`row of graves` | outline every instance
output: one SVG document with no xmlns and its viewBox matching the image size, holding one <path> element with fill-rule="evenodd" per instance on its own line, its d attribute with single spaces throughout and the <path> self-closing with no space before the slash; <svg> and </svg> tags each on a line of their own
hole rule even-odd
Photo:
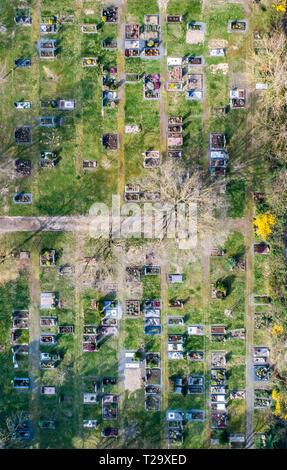
<svg viewBox="0 0 287 470">
<path fill-rule="evenodd" d="M 110 337 L 117 336 L 118 332 L 119 321 L 122 316 L 122 311 L 121 306 L 117 300 L 109 301 L 105 301 L 101 302 L 96 300 L 92 300 L 92 308 L 97 309 L 100 313 L 101 321 L 101 325 L 84 325 L 83 329 L 82 348 L 83 352 L 94 352 L 98 351 L 102 343 L 105 339 Z"/>
<path fill-rule="evenodd" d="M 71 14 L 59 14 L 57 15 L 41 15 L 41 20 L 39 26 L 39 32 L 41 36 L 37 42 L 37 47 L 40 60 L 41 59 L 53 59 L 56 57 L 57 49 L 56 39 L 46 36 L 57 33 L 59 27 L 63 25 L 71 25 L 75 23 L 75 15 Z M 16 8 L 16 14 L 14 18 L 16 25 L 25 26 L 32 26 L 31 8 L 27 7 Z M 16 68 L 31 68 L 31 58 L 23 58 L 22 57 L 13 61 Z"/>
<path fill-rule="evenodd" d="M 161 407 L 161 391 L 162 387 L 161 382 L 161 367 L 160 352 L 150 352 L 145 354 L 145 375 L 144 379 L 145 387 L 145 410 L 155 412 L 160 411 Z"/>
<path fill-rule="evenodd" d="M 18 369 L 20 365 L 19 363 L 23 355 L 29 355 L 29 342 L 24 333 L 25 329 L 29 336 L 28 330 L 29 330 L 29 310 L 14 310 L 11 316 L 12 323 L 11 336 L 11 341 L 10 339 L 11 347 L 13 364 L 15 369 Z"/>
<path fill-rule="evenodd" d="M 181 116 L 168 116 L 167 139 L 167 149 L 168 157 L 177 159 L 182 158 L 183 154 L 183 117 Z"/>
<path fill-rule="evenodd" d="M 209 168 L 211 176 L 225 176 L 227 163 L 229 158 L 228 154 L 226 150 L 226 139 L 225 134 L 221 133 L 209 133 L 209 149 L 208 153 L 209 157 Z"/>
<path fill-rule="evenodd" d="M 254 347 L 253 350 L 254 375 L 254 381 L 257 382 L 266 382 L 268 381 L 270 377 L 269 350 L 267 347 Z"/>
<path fill-rule="evenodd" d="M 135 24 L 126 24 L 125 28 L 124 49 L 126 58 L 140 57 L 146 59 L 159 59 L 163 53 L 161 43 L 161 15 L 144 15 L 143 25 Z"/>
<path fill-rule="evenodd" d="M 210 399 L 210 425 L 211 429 L 225 429 L 227 425 L 226 397 L 226 356 L 225 351 L 214 351 L 210 353 L 211 366 Z"/>
<path fill-rule="evenodd" d="M 104 377 L 100 382 L 96 380 L 92 381 L 89 385 L 89 391 L 83 393 L 83 405 L 98 405 L 99 402 L 101 402 L 102 413 L 102 417 L 103 421 L 110 420 L 114 421 L 118 419 L 118 395 L 113 393 L 106 393 L 105 387 L 111 388 L 111 386 L 117 385 L 117 378 L 113 377 Z M 98 420 L 87 418 L 89 419 L 83 419 L 82 424 L 83 428 L 89 430 L 98 428 Z M 118 428 L 112 428 L 106 427 L 101 430 L 101 435 L 104 437 L 118 437 Z"/>
<path fill-rule="evenodd" d="M 55 369 L 59 364 L 62 359 L 62 355 L 57 353 L 53 349 L 57 344 L 58 335 L 67 334 L 74 334 L 74 325 L 59 325 L 57 328 L 57 318 L 56 314 L 51 314 L 50 310 L 55 310 L 64 307 L 56 292 L 42 292 L 40 295 L 40 310 L 49 310 L 49 313 L 46 315 L 41 312 L 40 321 L 40 327 L 39 346 L 47 346 L 52 350 L 44 352 L 40 350 L 40 370 L 46 370 Z M 55 250 L 43 250 L 43 252 L 40 256 L 40 267 L 55 266 Z"/>
<path fill-rule="evenodd" d="M 160 201 L 160 193 L 158 192 L 146 191 L 138 184 L 129 183 L 125 185 L 124 192 L 124 198 L 125 202 L 143 202 L 156 201 Z"/>
<path fill-rule="evenodd" d="M 115 108 L 118 106 L 118 94 L 117 90 L 119 86 L 117 79 L 117 67 L 110 67 L 102 66 L 102 107 Z"/>
<path fill-rule="evenodd" d="M 161 88 L 160 74 L 153 74 L 149 73 L 151 74 L 145 74 L 143 78 L 143 99 L 146 100 L 160 100 L 160 86 Z"/>
<path fill-rule="evenodd" d="M 166 431 L 166 438 L 168 447 L 181 446 L 184 440 L 184 425 L 189 421 L 196 422 L 200 422 L 204 421 L 205 417 L 204 410 L 193 409 L 191 410 L 167 410 L 166 415 L 167 426 Z"/>
<path fill-rule="evenodd" d="M 204 58 L 201 56 L 189 56 L 183 59 L 179 57 L 167 57 L 167 91 L 172 92 L 184 92 L 187 100 L 204 100 L 204 76 L 200 69 L 204 64 Z M 199 67 L 199 71 L 195 69 Z"/>
</svg>

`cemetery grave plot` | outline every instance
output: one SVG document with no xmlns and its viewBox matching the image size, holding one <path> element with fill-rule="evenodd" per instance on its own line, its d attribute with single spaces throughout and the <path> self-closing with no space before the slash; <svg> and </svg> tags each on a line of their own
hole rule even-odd
<svg viewBox="0 0 287 470">
<path fill-rule="evenodd" d="M 168 446 L 176 446 L 183 443 L 183 430 L 181 422 L 179 423 L 175 423 L 174 426 L 176 427 L 172 427 L 174 423 L 168 423 L 167 434 L 167 442 Z"/>
<path fill-rule="evenodd" d="M 145 74 L 143 81 L 143 96 L 145 100 L 159 100 L 160 98 L 160 88 L 161 84 L 160 79 L 160 74 Z"/>
<path fill-rule="evenodd" d="M 85 67 L 94 67 L 98 65 L 98 59 L 95 57 L 86 57 L 82 59 L 82 66 Z"/>
<path fill-rule="evenodd" d="M 146 369 L 145 372 L 145 380 L 146 386 L 151 385 L 155 385 L 153 386 L 160 385 L 161 383 L 161 369 L 157 368 L 154 368 L 150 369 Z"/>
<path fill-rule="evenodd" d="M 182 58 L 178 58 L 168 57 L 167 60 L 167 91 L 178 91 L 182 90 L 183 86 L 182 80 L 183 76 L 182 65 Z"/>
<path fill-rule="evenodd" d="M 15 143 L 19 143 L 23 144 L 30 143 L 32 142 L 31 129 L 31 127 L 25 126 L 17 126 L 19 127 L 15 127 L 14 133 L 14 137 Z"/>
<path fill-rule="evenodd" d="M 160 166 L 161 162 L 160 152 L 156 150 L 149 150 L 143 153 L 143 167 L 146 168 L 157 168 Z"/>
<path fill-rule="evenodd" d="M 41 34 L 57 33 L 57 20 L 56 16 L 42 16 L 41 18 L 41 22 L 39 26 L 40 35 Z"/>
<path fill-rule="evenodd" d="M 54 167 L 56 164 L 58 160 L 58 157 L 57 152 L 48 150 L 41 150 L 39 153 L 39 160 L 40 166 L 41 168 L 48 167 Z"/>
<path fill-rule="evenodd" d="M 31 109 L 31 101 L 18 101 L 14 102 L 14 107 L 17 109 Z"/>
<path fill-rule="evenodd" d="M 226 297 L 227 293 L 225 287 L 220 284 L 222 283 L 217 281 L 215 284 L 211 284 L 211 299 L 214 300 L 219 300 L 224 297 Z"/>
<path fill-rule="evenodd" d="M 102 146 L 103 150 L 114 151 L 118 149 L 118 134 L 103 134 L 102 137 Z"/>
<path fill-rule="evenodd" d="M 14 160 L 13 163 L 14 170 L 17 175 L 26 176 L 30 176 L 31 174 L 32 168 L 32 164 L 31 160 L 24 160 L 20 159 L 18 160 Z"/>
<path fill-rule="evenodd" d="M 140 301 L 138 300 L 126 300 L 125 303 L 125 313 L 127 317 L 139 317 L 141 312 L 140 309 Z"/>
<path fill-rule="evenodd" d="M 168 302 L 168 307 L 173 308 L 181 308 L 179 309 L 183 308 L 184 304 L 183 300 L 175 299 L 170 299 Z"/>
<path fill-rule="evenodd" d="M 210 57 L 224 57 L 226 54 L 226 49 L 224 48 L 211 48 L 210 50 L 209 48 L 209 53 Z"/>
<path fill-rule="evenodd" d="M 62 275 L 70 275 L 74 274 L 75 271 L 73 267 L 69 265 L 63 265 L 59 267 L 59 274 Z"/>
<path fill-rule="evenodd" d="M 253 253 L 256 254 L 269 254 L 270 250 L 270 246 L 263 242 L 259 242 L 257 243 L 253 243 Z"/>
<path fill-rule="evenodd" d="M 254 325 L 255 329 L 258 329 L 267 328 L 271 327 L 273 323 L 272 318 L 267 313 L 263 312 L 255 312 L 254 317 Z"/>
<path fill-rule="evenodd" d="M 62 122 L 62 117 L 61 119 L 60 117 L 61 121 L 55 116 L 40 116 L 38 120 L 38 125 L 41 127 L 48 127 L 46 128 L 56 127 L 59 122 L 60 126 L 63 121 Z"/>
<path fill-rule="evenodd" d="M 215 108 L 211 108 L 211 114 L 213 117 L 220 116 L 225 116 L 226 114 L 226 108 L 224 107 L 213 107 Z"/>
<path fill-rule="evenodd" d="M 126 202 L 130 202 L 139 201 L 141 198 L 141 187 L 139 184 L 135 184 L 129 183 L 130 184 L 126 184 L 125 187 L 124 198 Z"/>
<path fill-rule="evenodd" d="M 140 81 L 140 75 L 135 73 L 127 73 L 125 76 L 125 83 L 128 84 L 136 83 Z"/>
<path fill-rule="evenodd" d="M 254 380 L 257 381 L 262 382 L 267 381 L 269 380 L 270 372 L 269 365 L 267 364 L 265 365 L 258 365 L 254 366 Z"/>
<path fill-rule="evenodd" d="M 98 164 L 96 160 L 83 160 L 83 170 L 93 170 L 97 168 Z"/>
<path fill-rule="evenodd" d="M 32 25 L 32 21 L 31 10 L 29 7 L 25 7 L 21 8 L 22 7 L 17 7 L 15 10 L 15 14 L 14 21 L 16 25 L 26 26 L 30 26 Z"/>
<path fill-rule="evenodd" d="M 42 429 L 56 429 L 56 421 L 54 420 L 39 420 L 38 423 L 39 428 Z"/>
<path fill-rule="evenodd" d="M 204 57 L 202 56 L 189 56 L 185 58 L 183 62 L 183 65 L 188 67 L 188 72 L 191 73 L 192 73 L 192 69 L 190 69 L 190 66 L 203 66 L 204 64 Z"/>
<path fill-rule="evenodd" d="M 29 326 L 29 311 L 27 310 L 15 310 L 12 315 L 11 317 L 12 319 L 12 328 L 15 329 L 27 329 Z"/>
<path fill-rule="evenodd" d="M 221 249 L 212 249 L 211 252 L 211 257 L 221 257 L 225 256 L 226 252 L 225 250 Z"/>
<path fill-rule="evenodd" d="M 111 419 L 115 420 L 118 416 L 118 396 L 116 395 L 104 395 L 102 398 L 102 416 L 103 420 Z"/>
<path fill-rule="evenodd" d="M 225 342 L 226 340 L 226 330 L 225 326 L 211 326 L 211 341 L 218 342 Z"/>
<path fill-rule="evenodd" d="M 63 14 L 58 14 L 57 17 L 58 22 L 63 25 L 69 25 L 74 24 L 75 20 L 75 15 L 71 14 L 67 14 L 65 13 Z"/>
<path fill-rule="evenodd" d="M 82 425 L 83 423 L 83 428 L 86 429 L 96 429 L 98 426 L 97 420 L 89 419 L 85 419 L 84 421 L 83 419 Z"/>
<path fill-rule="evenodd" d="M 140 132 L 141 130 L 141 124 L 138 125 L 134 124 L 132 125 L 126 125 L 125 128 L 125 133 L 128 134 L 136 134 Z"/>
<path fill-rule="evenodd" d="M 160 44 L 161 30 L 160 23 L 160 19 L 159 15 L 144 15 L 144 23 L 141 29 L 140 39 L 144 42 L 143 57 L 146 58 L 152 57 L 155 58 L 160 58 L 160 50 L 159 48 Z"/>
<path fill-rule="evenodd" d="M 216 176 L 221 175 L 225 176 L 227 163 L 229 158 L 229 157 L 225 150 L 209 150 L 209 164 L 210 174 Z M 215 299 L 217 294 L 213 293 L 212 295 L 215 295 Z"/>
<path fill-rule="evenodd" d="M 254 392 L 254 408 L 257 409 L 264 409 L 269 408 L 272 404 L 271 392 L 270 390 L 260 389 L 255 389 Z"/>
<path fill-rule="evenodd" d="M 210 358 L 211 368 L 224 368 L 226 365 L 226 355 L 225 351 L 211 351 L 210 354 Z"/>
<path fill-rule="evenodd" d="M 174 129 L 172 132 L 168 132 L 167 135 L 167 145 L 169 149 L 173 149 L 180 148 L 183 146 L 183 136 L 182 131 L 180 132 L 174 132 Z M 175 127 L 176 126 L 173 126 L 173 130 Z"/>
<path fill-rule="evenodd" d="M 24 420 L 14 419 L 12 425 L 12 439 L 15 440 L 28 440 L 32 439 L 32 431 L 33 433 L 32 422 L 29 420 Z"/>
<path fill-rule="evenodd" d="M 29 59 L 18 59 L 14 60 L 14 65 L 18 68 L 32 67 L 31 66 L 31 60 Z"/>
<path fill-rule="evenodd" d="M 173 327 L 178 326 L 184 326 L 185 320 L 184 322 L 184 317 L 180 316 L 168 316 L 167 319 L 167 326 Z"/>
<path fill-rule="evenodd" d="M 52 39 L 40 38 L 37 42 L 37 47 L 40 59 L 54 59 L 56 56 L 56 40 Z"/>
<path fill-rule="evenodd" d="M 173 393 L 176 394 L 182 395 L 184 391 L 184 387 L 186 383 L 186 378 L 184 377 L 175 377 L 177 378 L 172 378 L 170 381 L 173 387 Z"/>
<path fill-rule="evenodd" d="M 109 6 L 111 7 L 106 7 L 101 10 L 101 17 L 103 22 L 106 23 L 112 23 L 116 24 L 118 21 L 118 8 L 114 6 Z"/>
<path fill-rule="evenodd" d="M 265 347 L 254 347 L 253 350 L 253 362 L 256 364 L 266 364 L 269 358 L 269 349 Z"/>
<path fill-rule="evenodd" d="M 129 25 L 125 25 L 125 45 L 124 43 L 125 51 L 125 57 L 138 57 L 140 54 L 140 28 L 138 24 L 127 24 Z"/>
<path fill-rule="evenodd" d="M 114 428 L 108 427 L 107 428 L 103 428 L 101 432 L 101 436 L 104 437 L 118 437 L 118 428 Z"/>
<path fill-rule="evenodd" d="M 97 25 L 95 24 L 83 24 L 81 27 L 81 29 L 82 33 L 87 34 L 96 34 L 98 31 Z"/>
<path fill-rule="evenodd" d="M 198 22 L 191 22 L 187 24 L 186 43 L 189 44 L 196 44 L 203 43 L 205 38 L 205 34 L 206 26 L 204 23 Z"/>
<path fill-rule="evenodd" d="M 108 49 L 114 50 L 112 49 L 117 49 L 118 45 L 117 40 L 112 39 L 108 39 L 101 42 L 101 44 L 103 49 Z"/>
<path fill-rule="evenodd" d="M 230 338 L 236 338 L 245 339 L 245 328 L 240 328 L 242 329 L 236 329 L 230 330 Z"/>
<path fill-rule="evenodd" d="M 40 298 L 40 309 L 54 309 L 58 306 L 59 300 L 56 293 L 54 292 L 42 292 Z"/>
<path fill-rule="evenodd" d="M 194 421 L 204 421 L 205 417 L 205 414 L 203 410 L 191 410 L 186 412 L 186 416 L 187 420 Z"/>
<path fill-rule="evenodd" d="M 72 325 L 61 325 L 63 326 L 59 326 L 58 331 L 59 334 L 74 334 L 74 326 Z"/>
<path fill-rule="evenodd" d="M 183 283 L 183 274 L 167 274 L 167 282 L 171 284 L 182 283 Z"/>
<path fill-rule="evenodd" d="M 58 109 L 59 107 L 58 101 L 56 100 L 40 100 L 40 104 L 39 105 L 40 109 Z"/>
<path fill-rule="evenodd" d="M 146 368 L 147 370 L 155 368 L 158 369 L 160 368 L 160 353 L 154 352 L 150 352 L 152 353 L 145 353 Z"/>
<path fill-rule="evenodd" d="M 188 74 L 186 84 L 185 82 L 186 99 L 193 100 L 201 100 L 204 98 L 203 83 L 203 74 L 199 74 L 191 73 L 193 74 Z"/>
<path fill-rule="evenodd" d="M 268 305 L 271 301 L 271 299 L 266 295 L 259 295 L 253 294 L 252 298 L 251 299 L 251 304 L 254 305 Z"/>
<path fill-rule="evenodd" d="M 83 352 L 94 352 L 98 351 L 97 343 L 98 341 L 98 329 L 96 325 L 84 325 L 83 327 L 82 348 Z"/>
<path fill-rule="evenodd" d="M 211 385 L 214 386 L 218 386 L 225 385 L 226 379 L 226 373 L 225 369 L 219 368 L 217 369 L 211 369 Z"/>
<path fill-rule="evenodd" d="M 18 193 L 13 196 L 13 200 L 14 204 L 32 204 L 32 194 L 30 193 Z"/>
<path fill-rule="evenodd" d="M 230 399 L 233 400 L 235 399 L 240 400 L 245 400 L 246 398 L 246 391 L 244 390 L 231 390 L 230 393 Z"/>
<path fill-rule="evenodd" d="M 40 394 L 43 395 L 48 396 L 52 396 L 56 395 L 56 387 L 54 386 L 41 386 L 40 390 Z"/>
<path fill-rule="evenodd" d="M 42 316 L 44 317 L 40 317 L 40 327 L 44 327 L 48 328 L 55 327 L 57 324 L 57 318 L 55 317 L 46 317 Z"/>
<path fill-rule="evenodd" d="M 214 429 L 225 429 L 227 425 L 227 412 L 225 412 L 211 411 L 211 428 Z"/>
<path fill-rule="evenodd" d="M 177 22 L 177 24 L 182 22 L 182 16 L 180 15 L 167 15 L 166 20 L 167 23 L 176 24 Z"/>
<path fill-rule="evenodd" d="M 205 333 L 204 325 L 189 325 L 187 329 L 187 334 L 190 336 L 203 336 Z"/>
<path fill-rule="evenodd" d="M 209 145 L 211 150 L 225 149 L 226 147 L 226 139 L 225 134 L 221 133 L 210 133 L 209 136 Z"/>
<path fill-rule="evenodd" d="M 40 255 L 40 266 L 46 266 L 44 267 L 51 266 L 55 266 L 56 262 L 55 258 L 56 256 L 56 251 L 52 249 L 44 249 Z"/>
<path fill-rule="evenodd" d="M 28 378 L 14 378 L 12 384 L 13 388 L 15 388 L 21 390 L 28 390 L 30 387 L 30 379 Z"/>
<path fill-rule="evenodd" d="M 160 266 L 159 266 L 148 265 L 144 267 L 144 275 L 160 275 L 161 269 L 160 271 Z"/>
<path fill-rule="evenodd" d="M 195 350 L 193 351 L 187 351 L 186 357 L 188 361 L 195 362 L 203 362 L 204 360 L 204 351 L 201 351 Z"/>
<path fill-rule="evenodd" d="M 182 158 L 183 154 L 182 150 L 171 150 L 169 148 L 167 153 L 169 158 L 175 158 L 177 159 Z"/>
<path fill-rule="evenodd" d="M 246 33 L 248 25 L 248 24 L 247 20 L 230 20 L 228 21 L 227 32 L 230 33 Z"/>
<path fill-rule="evenodd" d="M 40 336 L 40 345 L 53 345 L 57 344 L 57 338 L 55 334 L 51 334 L 41 333 Z"/>
<path fill-rule="evenodd" d="M 204 376 L 190 376 L 188 377 L 187 378 L 187 393 L 190 394 L 203 394 L 204 392 Z"/>
<path fill-rule="evenodd" d="M 152 412 L 160 411 L 161 402 L 161 398 L 160 395 L 148 394 L 146 394 L 145 399 L 145 410 L 148 411 L 154 411 Z"/>
<path fill-rule="evenodd" d="M 244 88 L 235 88 L 230 90 L 230 107 L 233 109 L 240 109 L 245 108 L 246 102 L 246 92 Z"/>
</svg>

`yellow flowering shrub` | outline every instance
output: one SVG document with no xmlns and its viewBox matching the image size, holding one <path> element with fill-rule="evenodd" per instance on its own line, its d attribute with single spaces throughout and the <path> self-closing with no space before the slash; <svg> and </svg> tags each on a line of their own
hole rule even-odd
<svg viewBox="0 0 287 470">
<path fill-rule="evenodd" d="M 282 3 L 277 5 L 276 4 L 272 4 L 272 7 L 275 8 L 277 9 L 275 10 L 282 12 L 286 12 L 287 10 L 286 1 Z"/>
<path fill-rule="evenodd" d="M 272 330 L 272 334 L 277 335 L 283 334 L 284 332 L 284 330 L 282 326 L 280 325 L 276 325 L 275 323 Z"/>
<path fill-rule="evenodd" d="M 272 230 L 272 226 L 276 224 L 275 216 L 271 213 L 267 213 L 257 217 L 254 222 L 254 223 L 256 234 L 262 238 L 262 240 L 266 240 L 267 237 L 271 234 Z"/>
</svg>

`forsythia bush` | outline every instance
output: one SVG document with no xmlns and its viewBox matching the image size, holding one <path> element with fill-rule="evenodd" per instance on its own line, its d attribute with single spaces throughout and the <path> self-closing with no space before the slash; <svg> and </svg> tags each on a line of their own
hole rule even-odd
<svg viewBox="0 0 287 470">
<path fill-rule="evenodd" d="M 260 216 L 258 216 L 254 222 L 255 230 L 257 235 L 260 236 L 264 241 L 270 235 L 272 231 L 271 227 L 276 224 L 275 216 L 271 213 L 267 213 Z"/>
<path fill-rule="evenodd" d="M 282 326 L 281 325 L 277 325 L 275 323 L 272 330 L 272 334 L 279 335 L 284 333 L 284 330 Z"/>
</svg>

